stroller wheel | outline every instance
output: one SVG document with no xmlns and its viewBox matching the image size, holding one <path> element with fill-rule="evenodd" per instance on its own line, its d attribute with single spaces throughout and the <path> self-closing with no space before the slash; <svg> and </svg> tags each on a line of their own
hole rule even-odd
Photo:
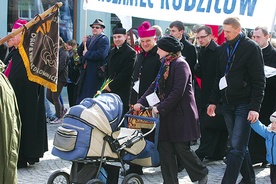
<svg viewBox="0 0 276 184">
<path fill-rule="evenodd" d="M 132 173 L 127 175 L 126 175 L 123 180 L 122 183 L 123 184 L 144 184 L 143 179 L 138 174 Z"/>
<path fill-rule="evenodd" d="M 54 172 L 50 175 L 50 176 L 48 180 L 47 184 L 69 184 L 70 181 L 69 180 L 70 175 L 66 172 L 64 171 L 58 170 Z"/>
<path fill-rule="evenodd" d="M 99 179 L 93 179 L 89 180 L 86 184 L 104 184 L 104 182 Z"/>
</svg>

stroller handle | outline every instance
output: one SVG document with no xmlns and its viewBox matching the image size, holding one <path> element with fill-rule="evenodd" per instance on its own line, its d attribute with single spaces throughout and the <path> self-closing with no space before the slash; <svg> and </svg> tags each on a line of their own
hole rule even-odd
<svg viewBox="0 0 276 184">
<path fill-rule="evenodd" d="M 141 112 L 143 110 L 151 110 L 154 108 L 152 107 L 141 106 L 140 108 Z M 133 112 L 134 111 L 135 111 L 133 108 L 129 110 L 126 114 L 129 114 Z"/>
<path fill-rule="evenodd" d="M 128 117 L 131 118 L 138 119 L 150 122 L 153 122 L 153 127 L 148 131 L 144 134 L 143 135 L 144 138 L 146 136 L 155 130 L 156 131 L 154 137 L 154 141 L 156 149 L 157 149 L 158 142 L 159 130 L 160 125 L 159 116 L 155 117 L 149 117 L 141 116 L 133 115 L 128 113 L 124 115 L 124 118 Z M 123 119 L 122 121 L 124 121 Z"/>
<path fill-rule="evenodd" d="M 140 116 L 129 114 L 125 114 L 125 117 L 134 118 L 134 119 L 138 119 L 150 122 L 153 122 L 153 126 L 148 132 L 143 135 L 146 136 L 152 132 L 156 127 L 158 124 L 159 126 L 159 119 L 157 118 L 150 117 Z"/>
</svg>

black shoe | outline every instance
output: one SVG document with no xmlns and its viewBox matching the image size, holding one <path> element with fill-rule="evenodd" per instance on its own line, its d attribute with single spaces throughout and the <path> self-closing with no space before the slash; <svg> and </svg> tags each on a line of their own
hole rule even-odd
<svg viewBox="0 0 276 184">
<path fill-rule="evenodd" d="M 126 173 L 125 175 L 123 170 L 121 173 L 121 176 L 125 176 L 129 174 L 134 173 L 139 175 L 143 175 L 143 171 L 134 171 L 130 169 L 128 169 L 127 171 L 126 169 Z"/>
<path fill-rule="evenodd" d="M 28 161 L 29 165 L 34 165 L 36 163 L 33 161 Z"/>
<path fill-rule="evenodd" d="M 190 142 L 191 147 L 192 146 L 197 145 L 197 140 L 194 140 Z"/>
<path fill-rule="evenodd" d="M 135 169 L 137 168 L 134 169 L 130 169 L 126 170 L 126 174 L 124 175 L 124 171 L 121 172 L 121 176 L 126 176 L 127 175 L 133 173 L 135 173 L 139 175 L 143 175 L 143 171 L 141 166 L 141 170 L 140 168 Z"/>
<path fill-rule="evenodd" d="M 26 161 L 22 161 L 18 160 L 17 167 L 18 169 L 22 168 L 26 168 L 28 165 Z"/>
<path fill-rule="evenodd" d="M 243 181 L 243 179 L 237 184 L 255 184 L 255 181 L 251 181 L 247 182 Z"/>
<path fill-rule="evenodd" d="M 184 166 L 180 165 L 179 167 L 178 165 L 178 172 L 180 172 L 184 170 Z"/>
<path fill-rule="evenodd" d="M 269 168 L 270 166 L 271 165 L 267 162 L 262 162 L 261 167 L 262 168 Z"/>
</svg>

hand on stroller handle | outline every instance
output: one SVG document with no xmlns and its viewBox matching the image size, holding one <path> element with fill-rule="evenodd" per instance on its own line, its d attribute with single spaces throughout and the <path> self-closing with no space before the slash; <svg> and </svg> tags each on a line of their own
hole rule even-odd
<svg viewBox="0 0 276 184">
<path fill-rule="evenodd" d="M 152 106 L 148 107 L 144 106 L 142 106 L 141 105 L 140 110 L 152 110 L 154 108 Z"/>
<path fill-rule="evenodd" d="M 152 107 L 147 107 L 140 104 L 139 105 L 138 109 L 135 109 L 134 106 L 127 112 L 127 114 L 132 113 L 134 111 L 140 111 L 147 110 L 151 110 L 154 108 Z"/>
<path fill-rule="evenodd" d="M 138 103 L 134 105 L 133 108 L 135 111 L 138 111 L 151 110 L 153 114 L 158 115 L 159 113 L 159 112 L 156 106 L 154 106 L 146 107 L 139 103 Z"/>
</svg>

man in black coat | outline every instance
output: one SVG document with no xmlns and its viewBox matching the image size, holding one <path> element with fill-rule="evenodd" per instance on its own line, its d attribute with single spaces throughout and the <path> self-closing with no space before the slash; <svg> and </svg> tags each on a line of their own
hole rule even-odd
<svg viewBox="0 0 276 184">
<path fill-rule="evenodd" d="M 198 60 L 197 67 L 195 67 L 195 75 L 201 79 L 202 88 L 200 90 L 200 102 L 198 107 L 199 111 L 201 136 L 199 148 L 196 151 L 196 153 L 201 160 L 207 158 L 213 160 L 221 160 L 225 155 L 227 140 L 228 135 L 225 123 L 222 114 L 217 114 L 217 116 L 212 118 L 207 115 L 206 112 L 207 105 L 209 104 L 209 98 L 211 94 L 216 75 L 217 57 L 218 44 L 212 39 L 212 29 L 208 26 L 202 26 L 197 29 L 196 33 L 196 38 L 201 47 L 200 47 L 198 55 Z"/>
<path fill-rule="evenodd" d="M 130 104 L 134 105 L 142 96 L 144 94 L 156 77 L 160 68 L 161 64 L 159 55 L 157 53 L 157 47 L 156 43 L 157 41 L 156 34 L 156 30 L 152 27 L 148 21 L 144 21 L 138 28 L 138 32 L 140 39 L 140 44 L 142 51 L 137 57 L 137 61 L 134 68 L 133 77 L 133 81 L 134 85 L 132 89 L 131 96 Z M 136 165 L 130 165 L 130 167 L 126 174 L 133 173 L 143 175 L 142 166 Z M 147 138 L 152 138 L 153 133 L 148 136 Z M 149 130 L 144 130 L 147 132 Z"/>
<path fill-rule="evenodd" d="M 267 126 L 271 123 L 269 119 L 271 114 L 276 110 L 276 76 L 268 77 L 266 75 L 266 84 L 265 93 L 260 112 L 260 121 Z M 260 47 L 261 47 L 263 56 L 264 62 L 265 65 L 271 67 L 276 68 L 276 51 L 273 47 L 269 41 L 269 33 L 267 28 L 265 27 L 256 27 L 253 32 L 253 34 L 252 39 L 257 42 Z M 267 167 L 266 154 L 265 140 L 255 132 L 253 130 L 251 133 L 249 145 L 249 149 L 252 162 L 253 163 L 251 164 L 262 163 L 262 167 Z"/>
<path fill-rule="evenodd" d="M 260 47 L 253 41 L 247 37 L 242 31 L 239 18 L 235 17 L 229 17 L 223 21 L 223 29 L 226 40 L 226 42 L 221 45 L 218 52 L 218 64 L 214 86 L 210 100 L 210 104 L 207 109 L 207 114 L 212 117 L 216 115 L 215 110 L 218 103 L 222 100 L 223 104 L 223 113 L 229 136 L 229 150 L 227 154 L 227 164 L 223 179 L 221 184 L 232 184 L 236 182 L 240 172 L 242 176 L 241 183 L 255 184 L 255 174 L 252 165 L 248 149 L 248 143 L 251 130 L 250 123 L 254 122 L 258 120 L 265 87 L 264 64 Z"/>
<path fill-rule="evenodd" d="M 182 57 L 183 55 L 185 59 L 188 63 L 192 73 L 193 76 L 194 72 L 194 65 L 196 64 L 197 56 L 196 49 L 194 45 L 185 38 L 184 33 L 185 30 L 184 25 L 182 22 L 177 20 L 170 23 L 169 27 L 170 29 L 170 35 L 171 35 L 180 40 L 183 44 L 183 48 L 181 51 Z"/>
<path fill-rule="evenodd" d="M 106 79 L 112 79 L 112 82 L 108 84 L 105 89 L 109 92 L 115 93 L 120 96 L 123 103 L 123 115 L 129 110 L 129 101 L 131 88 L 132 76 L 134 66 L 136 59 L 136 52 L 131 46 L 127 44 L 127 38 L 126 29 L 122 28 L 122 24 L 118 23 L 113 29 L 113 40 L 115 45 L 109 52 L 107 59 L 108 64 L 107 64 L 105 76 Z"/>
</svg>

